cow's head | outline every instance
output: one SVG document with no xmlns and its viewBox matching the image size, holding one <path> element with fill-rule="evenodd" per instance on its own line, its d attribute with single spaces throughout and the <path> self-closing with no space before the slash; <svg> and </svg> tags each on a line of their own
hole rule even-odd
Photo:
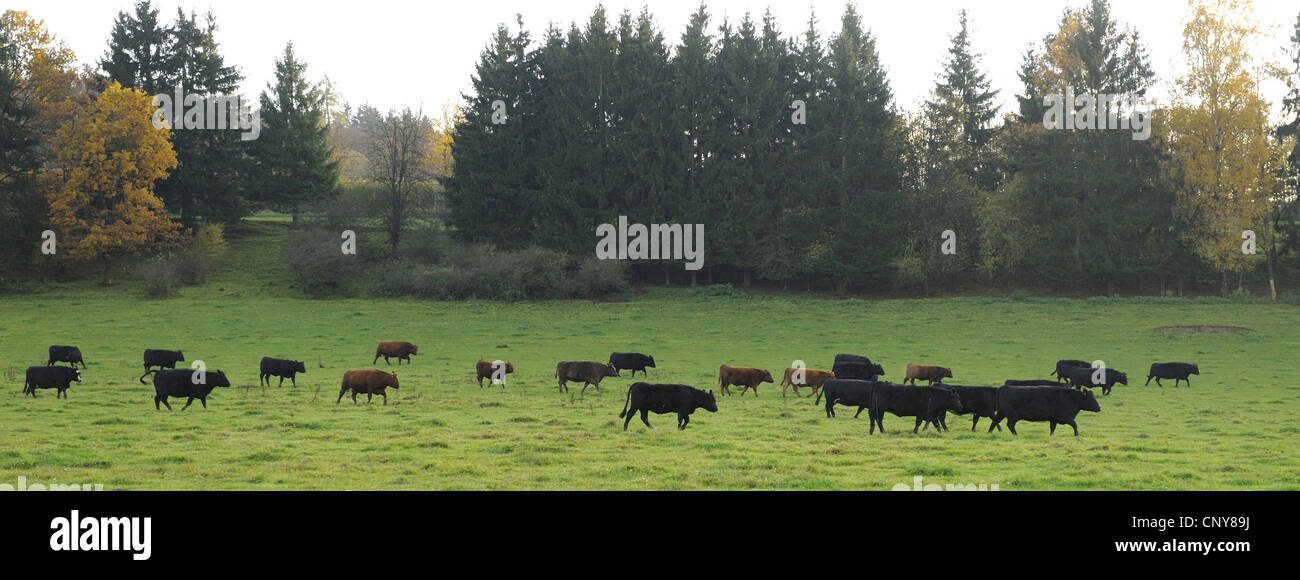
<svg viewBox="0 0 1300 580">
<path fill-rule="evenodd" d="M 717 412 L 718 410 L 714 393 L 710 389 L 707 393 L 703 393 L 700 398 L 700 407 L 710 412 Z"/>
<path fill-rule="evenodd" d="M 1198 364 L 1193 363 L 1192 366 L 1191 374 L 1194 374 L 1199 375 L 1199 368 Z"/>
<path fill-rule="evenodd" d="M 77 382 L 82 382 L 82 378 L 79 368 L 78 370 L 75 366 L 72 368 L 74 375 L 74 380 Z"/>
<path fill-rule="evenodd" d="M 1100 412 L 1101 408 L 1092 391 L 1086 389 L 1081 392 L 1076 392 L 1081 399 L 1080 406 L 1081 410 L 1093 412 Z"/>
<path fill-rule="evenodd" d="M 1123 384 L 1127 386 L 1128 385 L 1127 380 L 1127 374 L 1123 372 L 1119 372 L 1117 382 Z"/>
<path fill-rule="evenodd" d="M 515 372 L 515 370 L 511 362 L 505 362 L 505 373 L 509 374 Z"/>
<path fill-rule="evenodd" d="M 770 372 L 766 369 L 762 369 L 762 382 L 773 383 L 774 381 Z"/>
<path fill-rule="evenodd" d="M 387 373 L 391 378 L 391 382 L 388 386 L 395 388 L 400 388 L 398 377 L 396 372 Z"/>
<path fill-rule="evenodd" d="M 215 370 L 216 371 L 207 372 L 205 378 L 208 385 L 215 387 L 230 387 L 231 385 L 223 371 Z"/>
<path fill-rule="evenodd" d="M 176 350 L 177 360 L 180 361 L 186 361 L 186 359 L 185 359 L 182 351 L 178 350 L 177 352 Z"/>
<path fill-rule="evenodd" d="M 611 365 L 607 364 L 602 368 L 602 376 L 620 376 L 618 369 Z"/>
<path fill-rule="evenodd" d="M 963 406 L 959 395 L 954 388 L 939 388 L 942 405 L 946 409 L 955 411 L 962 410 Z"/>
<path fill-rule="evenodd" d="M 652 367 L 656 367 L 654 357 L 652 356 L 647 356 L 648 361 L 647 366 Z"/>
<path fill-rule="evenodd" d="M 872 373 L 878 376 L 883 376 L 886 374 L 883 368 L 880 364 L 874 364 L 874 362 L 871 366 Z"/>
<path fill-rule="evenodd" d="M 418 346 L 413 344 L 411 344 L 410 354 L 415 355 L 413 354 L 418 354 Z"/>
<path fill-rule="evenodd" d="M 944 367 L 939 367 L 940 372 L 938 378 L 953 378 L 953 375 L 951 369 Z"/>
<path fill-rule="evenodd" d="M 306 373 L 305 364 L 303 361 L 294 361 L 294 371 L 300 373 Z"/>
</svg>

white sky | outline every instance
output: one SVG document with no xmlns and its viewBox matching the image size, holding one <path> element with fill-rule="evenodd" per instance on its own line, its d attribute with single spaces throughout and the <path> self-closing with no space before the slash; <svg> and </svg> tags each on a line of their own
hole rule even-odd
<svg viewBox="0 0 1300 580">
<path fill-rule="evenodd" d="M 535 41 L 541 38 L 548 22 L 584 24 L 596 5 L 596 0 L 343 1 L 237 0 L 154 0 L 164 22 L 173 20 L 177 7 L 215 13 L 222 54 L 244 74 L 243 92 L 254 96 L 272 79 L 274 60 L 291 39 L 313 78 L 328 74 L 351 105 L 367 102 L 382 109 L 410 105 L 434 114 L 444 102 L 461 103 L 460 92 L 468 91 L 474 64 L 500 22 L 513 26 L 518 12 Z M 940 0 L 884 1 L 860 0 L 857 9 L 876 40 L 899 106 L 912 110 L 928 95 L 957 25 L 957 12 L 965 7 L 970 15 L 974 46 L 1006 112 L 1014 110 L 1014 95 L 1022 88 L 1016 75 L 1024 50 L 1054 29 L 1065 6 L 1084 6 L 1088 0 Z M 132 0 L 6 0 L 5 7 L 29 11 L 75 51 L 80 62 L 95 63 L 105 51 L 116 12 L 132 10 Z M 1164 94 L 1181 66 L 1181 31 L 1187 8 L 1185 0 L 1111 0 L 1112 14 L 1122 24 L 1130 24 L 1140 32 L 1158 76 L 1157 98 Z M 844 0 L 709 0 L 708 5 L 714 29 L 726 16 L 737 22 L 748 10 L 758 19 L 770 4 L 784 36 L 802 35 L 814 7 L 824 41 L 838 31 Z M 1268 39 L 1251 52 L 1257 57 L 1281 60 L 1300 7 L 1296 0 L 1255 0 L 1255 20 L 1268 30 Z M 675 46 L 699 0 L 655 0 L 650 8 L 669 45 Z M 637 14 L 646 1 L 605 1 L 612 23 L 625 8 Z M 1265 93 L 1277 109 L 1284 89 L 1280 83 L 1265 84 Z"/>
</svg>

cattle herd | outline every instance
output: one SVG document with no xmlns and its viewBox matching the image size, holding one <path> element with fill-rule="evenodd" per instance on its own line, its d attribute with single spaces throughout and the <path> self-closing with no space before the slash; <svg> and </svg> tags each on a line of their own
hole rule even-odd
<svg viewBox="0 0 1300 580">
<path fill-rule="evenodd" d="M 972 432 L 982 417 L 990 419 L 989 433 L 1005 422 L 1013 435 L 1018 421 L 1049 422 L 1051 435 L 1058 425 L 1069 425 L 1078 436 L 1077 416 L 1080 411 L 1101 412 L 1101 408 L 1091 389 L 1099 388 L 1108 396 L 1116 383 L 1128 386 L 1128 374 L 1081 360 L 1060 359 L 1047 379 L 1009 379 L 999 386 L 969 386 L 942 383 L 943 379 L 955 377 L 950 367 L 908 364 L 902 384 L 879 380 L 886 374 L 882 366 L 861 355 L 837 354 L 831 371 L 794 367 L 786 368 L 781 385 L 783 398 L 791 387 L 799 398 L 799 387 L 808 387 L 819 406 L 824 398 L 826 418 L 834 418 L 836 405 L 856 407 L 855 419 L 865 410 L 869 417 L 869 433 L 882 430 L 885 414 L 914 418 L 914 433 L 932 426 L 938 431 L 947 431 L 947 413 L 972 416 Z M 206 410 L 206 400 L 214 388 L 231 386 L 223 370 L 175 369 L 176 364 L 186 360 L 182 351 L 146 349 L 143 354 L 144 373 L 139 381 L 153 374 L 155 409 L 172 408 L 167 398 L 186 398 L 185 410 L 197 398 Z M 649 428 L 648 413 L 677 413 L 678 429 L 685 429 L 694 410 L 718 411 L 715 393 L 686 385 L 635 382 L 628 388 L 622 413 L 625 431 L 636 412 Z M 640 353 L 613 352 L 607 361 L 558 361 L 554 375 L 561 393 L 569 392 L 567 384 L 582 382 L 581 398 L 592 385 L 599 391 L 602 380 L 628 370 L 648 376 L 647 368 L 656 368 L 654 357 Z M 36 389 L 57 389 L 56 398 L 65 398 L 72 382 L 82 382 L 81 369 L 87 367 L 79 347 L 51 345 L 46 365 L 28 367 L 22 393 L 36 398 Z M 359 394 L 366 394 L 368 404 L 377 393 L 387 405 L 387 388 L 400 388 L 397 373 L 370 369 L 344 371 L 336 405 L 350 392 L 355 405 Z M 756 398 L 760 384 L 775 382 L 769 370 L 723 364 L 719 367 L 718 392 L 722 395 L 732 394 L 731 386 L 741 387 L 738 397 L 751 390 Z M 260 363 L 259 384 L 269 386 L 272 377 L 278 377 L 280 387 L 287 377 L 296 388 L 296 374 L 307 372 L 304 362 L 266 357 Z M 1200 371 L 1195 363 L 1152 363 L 1145 385 L 1153 379 L 1162 387 L 1161 379 L 1175 379 L 1175 387 Z M 418 346 L 405 341 L 379 342 L 372 365 L 381 357 L 390 365 L 392 357 L 411 365 L 410 356 L 418 354 Z M 506 375 L 516 371 L 510 362 L 479 360 L 475 366 L 480 389 L 485 378 L 506 388 Z M 927 381 L 927 386 L 916 386 L 916 380 Z M 55 366 L 62 361 L 72 366 Z"/>
</svg>

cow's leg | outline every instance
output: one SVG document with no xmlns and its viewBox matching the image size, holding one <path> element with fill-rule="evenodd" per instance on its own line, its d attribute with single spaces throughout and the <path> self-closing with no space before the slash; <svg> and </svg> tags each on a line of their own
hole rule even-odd
<svg viewBox="0 0 1300 580">
<path fill-rule="evenodd" d="M 632 420 L 633 416 L 637 411 L 634 406 L 626 415 L 624 426 L 624 431 L 626 431 L 631 420 Z"/>
<path fill-rule="evenodd" d="M 1154 376 L 1149 376 L 1145 383 L 1144 382 L 1144 386 L 1149 386 L 1149 384 L 1151 381 L 1153 377 Z"/>
<path fill-rule="evenodd" d="M 292 385 L 296 390 L 296 375 L 290 375 Z"/>
<path fill-rule="evenodd" d="M 1188 383 L 1188 387 L 1190 388 L 1190 376 L 1187 377 L 1183 380 Z"/>
<path fill-rule="evenodd" d="M 372 366 L 374 366 L 381 355 L 378 353 L 377 353 L 372 361 Z"/>
<path fill-rule="evenodd" d="M 204 397 L 200 397 L 200 400 L 203 407 L 206 411 L 206 396 Z"/>
<path fill-rule="evenodd" d="M 683 415 L 679 414 L 679 430 L 684 430 L 689 423 L 690 419 L 690 415 Z"/>
<path fill-rule="evenodd" d="M 1054 431 L 1057 425 L 1058 424 L 1054 421 L 1049 421 L 1049 436 L 1054 435 Z"/>
<path fill-rule="evenodd" d="M 859 406 L 857 411 L 854 416 L 854 419 L 858 418 L 861 413 L 864 409 L 867 409 L 867 407 L 861 406 Z"/>
<path fill-rule="evenodd" d="M 354 401 L 354 405 L 358 405 L 359 403 L 357 399 L 357 395 L 358 395 L 357 391 L 354 390 L 352 393 L 352 400 Z"/>
<path fill-rule="evenodd" d="M 163 398 L 162 396 L 162 401 L 163 405 L 167 407 L 169 411 L 173 410 L 172 406 L 170 405 L 168 401 L 168 397 L 164 396 Z"/>
<path fill-rule="evenodd" d="M 974 432 L 976 431 L 976 427 L 979 419 L 979 415 L 975 414 L 973 417 L 971 431 Z"/>
<path fill-rule="evenodd" d="M 367 395 L 367 401 L 368 405 L 372 403 L 373 396 L 373 392 L 368 392 Z"/>
<path fill-rule="evenodd" d="M 479 385 L 482 390 L 483 387 L 483 376 L 479 375 L 477 380 Z"/>
<path fill-rule="evenodd" d="M 648 428 L 652 428 L 648 421 L 648 416 L 649 410 L 648 408 L 644 408 L 640 410 L 641 419 Z"/>
<path fill-rule="evenodd" d="M 386 391 L 382 392 L 381 393 L 382 397 L 383 395 L 384 401 L 383 405 L 387 405 L 387 400 Z"/>
<path fill-rule="evenodd" d="M 155 405 L 156 411 L 160 410 L 160 398 L 156 396 L 155 399 Z"/>
<path fill-rule="evenodd" d="M 182 411 L 186 410 L 192 403 L 194 399 L 194 397 L 188 397 L 186 405 L 182 408 Z"/>
<path fill-rule="evenodd" d="M 1074 436 L 1078 437 L 1079 433 L 1076 422 L 1072 420 L 1067 423 L 1068 424 L 1073 428 L 1074 432 Z"/>
<path fill-rule="evenodd" d="M 1018 434 L 1015 429 L 1015 425 L 1018 419 L 1008 419 L 1007 426 L 1011 433 L 1018 436 Z"/>
<path fill-rule="evenodd" d="M 918 416 L 919 417 L 916 417 L 914 429 L 914 434 L 918 433 L 923 421 L 922 417 Z"/>
<path fill-rule="evenodd" d="M 994 430 L 994 427 L 998 427 L 1000 432 L 1000 423 L 1003 419 L 1002 415 L 995 412 L 995 415 L 991 419 L 991 423 L 989 428 L 987 432 L 990 433 Z"/>
<path fill-rule="evenodd" d="M 336 405 L 340 403 L 342 398 L 346 392 L 348 390 L 345 388 L 340 391 L 338 398 L 336 401 Z"/>
</svg>

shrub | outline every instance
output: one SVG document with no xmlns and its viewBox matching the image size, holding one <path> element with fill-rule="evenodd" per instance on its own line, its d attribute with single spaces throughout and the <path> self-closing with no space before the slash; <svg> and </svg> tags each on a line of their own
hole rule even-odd
<svg viewBox="0 0 1300 580">
<path fill-rule="evenodd" d="M 296 276 L 297 281 L 304 292 L 314 295 L 336 294 L 344 291 L 349 283 L 359 279 L 362 272 L 361 257 L 367 255 L 366 248 L 359 243 L 357 255 L 346 255 L 341 252 L 341 240 L 339 232 L 321 227 L 309 227 L 294 232 L 286 245 L 285 259 Z"/>
<path fill-rule="evenodd" d="M 137 275 L 143 279 L 146 296 L 152 298 L 166 298 L 172 296 L 175 289 L 180 284 L 180 279 L 176 263 L 172 256 L 168 255 L 143 261 L 137 264 L 135 270 Z"/>
<path fill-rule="evenodd" d="M 622 263 L 591 258 L 578 262 L 557 251 L 535 247 L 514 251 L 502 251 L 486 245 L 478 245 L 460 249 L 448 255 L 445 266 L 422 266 L 406 262 L 394 262 L 384 266 L 382 276 L 373 276 L 377 281 L 371 289 L 372 294 L 379 296 L 412 296 L 450 300 L 479 299 L 509 301 L 568 298 L 592 298 L 624 290 L 628 287 L 626 266 Z"/>
<path fill-rule="evenodd" d="M 715 284 L 696 288 L 691 290 L 691 295 L 696 297 L 713 298 L 711 297 L 724 298 L 747 299 L 751 296 L 743 291 L 736 289 L 731 283 L 725 284 Z"/>
</svg>

